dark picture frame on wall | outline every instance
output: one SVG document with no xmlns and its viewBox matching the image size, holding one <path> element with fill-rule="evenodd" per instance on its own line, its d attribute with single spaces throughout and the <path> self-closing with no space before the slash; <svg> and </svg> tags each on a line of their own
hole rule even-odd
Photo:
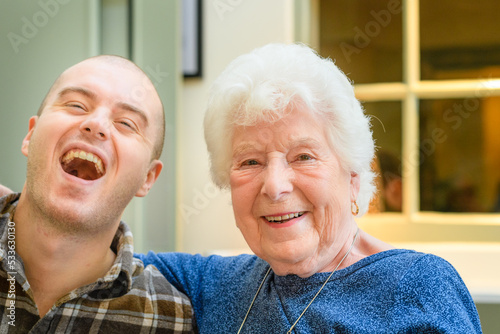
<svg viewBox="0 0 500 334">
<path fill-rule="evenodd" d="M 202 72 L 202 7 L 201 0 L 182 0 L 182 65 L 184 77 L 202 77 Z"/>
</svg>

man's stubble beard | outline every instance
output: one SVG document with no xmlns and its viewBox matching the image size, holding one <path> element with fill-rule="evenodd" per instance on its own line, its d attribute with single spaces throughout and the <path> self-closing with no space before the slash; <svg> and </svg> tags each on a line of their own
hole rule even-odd
<svg viewBox="0 0 500 334">
<path fill-rule="evenodd" d="M 41 162 L 37 162 L 35 158 L 28 157 L 27 182 L 27 195 L 33 215 L 47 224 L 56 232 L 67 235 L 82 237 L 86 235 L 94 235 L 110 228 L 116 228 L 126 206 L 135 195 L 136 190 L 126 185 L 120 186 L 120 189 L 111 189 L 107 192 L 103 192 L 102 196 L 94 200 L 90 203 L 78 200 L 74 198 L 72 200 L 59 202 L 57 198 L 51 198 L 44 189 L 52 187 L 45 179 L 39 175 L 43 175 Z M 113 198 L 110 197 L 110 193 L 113 193 Z"/>
</svg>

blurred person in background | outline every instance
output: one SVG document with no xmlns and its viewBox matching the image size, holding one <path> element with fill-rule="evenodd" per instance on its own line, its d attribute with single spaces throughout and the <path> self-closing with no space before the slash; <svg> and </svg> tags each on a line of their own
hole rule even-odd
<svg viewBox="0 0 500 334">
<path fill-rule="evenodd" d="M 376 172 L 376 176 L 375 183 L 377 188 L 375 197 L 371 200 L 369 211 L 370 213 L 383 212 L 401 212 L 402 210 L 403 189 L 401 171 L 401 161 L 393 154 L 387 151 L 382 150 L 378 150 L 372 163 L 373 170 Z"/>
</svg>

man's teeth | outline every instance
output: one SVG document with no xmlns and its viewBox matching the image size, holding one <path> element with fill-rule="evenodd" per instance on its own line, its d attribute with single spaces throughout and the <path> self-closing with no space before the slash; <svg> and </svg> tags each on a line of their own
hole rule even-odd
<svg viewBox="0 0 500 334">
<path fill-rule="evenodd" d="M 290 219 L 299 217 L 303 215 L 305 213 L 303 212 L 296 212 L 298 213 L 293 213 L 280 216 L 265 216 L 266 219 L 270 222 L 279 222 Z"/>
<path fill-rule="evenodd" d="M 89 161 L 94 163 L 96 169 L 98 173 L 103 174 L 104 174 L 104 170 L 102 160 L 98 157 L 91 153 L 83 151 L 84 150 L 72 150 L 63 156 L 62 161 L 63 163 L 67 163 L 71 161 L 75 158 L 80 158 L 80 159 Z"/>
</svg>

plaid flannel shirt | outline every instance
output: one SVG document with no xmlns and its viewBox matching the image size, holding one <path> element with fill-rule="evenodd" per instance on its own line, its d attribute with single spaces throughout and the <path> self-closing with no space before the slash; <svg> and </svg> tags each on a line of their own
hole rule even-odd
<svg viewBox="0 0 500 334">
<path fill-rule="evenodd" d="M 113 265 L 104 277 L 91 284 L 78 288 L 61 297 L 44 317 L 40 319 L 30 286 L 25 275 L 23 261 L 15 251 L 15 225 L 10 218 L 17 204 L 20 194 L 11 194 L 0 199 L 0 333 L 192 333 L 192 309 L 189 299 L 173 287 L 155 267 L 150 265 L 144 268 L 142 261 L 133 258 L 132 235 L 127 225 L 121 222 L 111 246 L 117 255 Z"/>
</svg>

